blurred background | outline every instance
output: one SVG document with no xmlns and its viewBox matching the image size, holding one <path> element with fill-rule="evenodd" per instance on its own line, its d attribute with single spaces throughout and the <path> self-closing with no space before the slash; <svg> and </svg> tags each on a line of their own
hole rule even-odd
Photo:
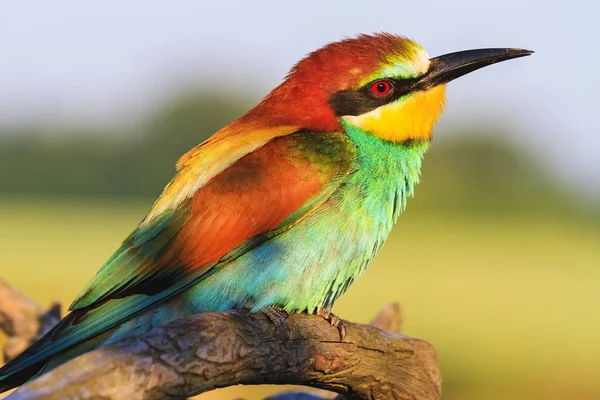
<svg viewBox="0 0 600 400">
<path fill-rule="evenodd" d="M 105 0 L 101 2 L 4 0 L 0 18 L 0 276 L 44 305 L 56 300 L 66 306 L 141 219 L 173 174 L 176 158 L 246 111 L 274 87 L 299 58 L 328 42 L 365 32 L 390 31 L 417 39 L 433 56 L 459 50 L 483 47 L 522 47 L 536 50 L 535 56 L 487 68 L 449 84 L 447 111 L 435 131 L 433 145 L 423 164 L 422 183 L 384 248 L 365 275 L 337 303 L 334 311 L 346 319 L 367 323 L 388 301 L 401 301 L 406 318 L 404 333 L 431 341 L 441 357 L 445 399 L 600 399 L 600 131 L 597 120 L 599 82 L 593 65 L 599 65 L 597 3 L 575 0 L 569 2 L 508 0 L 492 2 L 465 0 L 417 2 L 394 1 L 204 2 L 185 0 L 174 2 Z M 203 395 L 201 399 L 261 398 L 279 387 L 235 387 Z"/>
</svg>

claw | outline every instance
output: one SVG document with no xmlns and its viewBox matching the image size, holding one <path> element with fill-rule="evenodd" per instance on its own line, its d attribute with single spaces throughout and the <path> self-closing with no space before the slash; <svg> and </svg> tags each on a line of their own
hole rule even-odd
<svg viewBox="0 0 600 400">
<path fill-rule="evenodd" d="M 286 321 L 289 315 L 284 309 L 278 306 L 271 306 L 265 310 L 264 313 L 274 326 L 277 334 L 284 334 L 290 338 L 290 333 Z"/>
<path fill-rule="evenodd" d="M 345 323 L 341 318 L 336 315 L 332 313 L 327 309 L 322 309 L 318 311 L 318 315 L 322 317 L 327 321 L 333 326 L 337 328 L 339 333 L 340 339 L 343 343 L 347 333 L 347 329 Z"/>
</svg>

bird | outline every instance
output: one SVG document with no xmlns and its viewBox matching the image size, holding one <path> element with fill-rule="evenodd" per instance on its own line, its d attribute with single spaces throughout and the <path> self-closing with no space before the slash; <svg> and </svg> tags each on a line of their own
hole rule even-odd
<svg viewBox="0 0 600 400">
<path fill-rule="evenodd" d="M 244 308 L 254 312 L 264 312 L 276 319 L 290 313 L 319 314 L 340 330 L 341 341 L 346 332 L 342 320 L 330 312 L 334 303 L 365 270 L 380 249 L 419 181 L 422 161 L 432 139 L 433 128 L 445 108 L 446 83 L 485 66 L 532 54 L 530 50 L 515 48 L 494 48 L 460 51 L 432 58 L 418 43 L 403 36 L 387 33 L 363 34 L 328 44 L 302 58 L 260 103 L 184 155 L 176 162 L 177 172 L 146 216 L 73 301 L 69 314 L 41 339 L 0 369 L 0 392 L 11 389 L 85 352 L 191 314 Z"/>
</svg>

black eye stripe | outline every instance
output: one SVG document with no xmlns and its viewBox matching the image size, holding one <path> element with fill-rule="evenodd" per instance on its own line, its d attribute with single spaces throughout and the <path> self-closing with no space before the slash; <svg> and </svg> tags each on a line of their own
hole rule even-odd
<svg viewBox="0 0 600 400">
<path fill-rule="evenodd" d="M 372 91 L 373 84 L 379 80 L 372 81 L 366 84 L 357 90 L 343 90 L 335 93 L 329 98 L 329 103 L 336 116 L 341 116 L 348 115 L 355 116 L 363 114 L 373 110 L 381 106 L 392 102 L 409 93 L 414 89 L 418 79 L 384 79 L 393 87 L 387 96 L 379 96 Z"/>
</svg>

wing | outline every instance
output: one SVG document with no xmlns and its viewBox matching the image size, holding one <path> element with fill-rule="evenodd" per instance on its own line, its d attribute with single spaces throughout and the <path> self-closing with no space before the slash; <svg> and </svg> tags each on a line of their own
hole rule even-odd
<svg viewBox="0 0 600 400">
<path fill-rule="evenodd" d="M 195 154 L 184 160 L 177 175 L 154 206 L 149 215 L 105 264 L 77 298 L 71 307 L 74 311 L 43 339 L 0 371 L 0 384 L 9 375 L 43 362 L 58 353 L 101 334 L 147 308 L 184 290 L 218 269 L 227 267 L 227 260 L 237 257 L 273 236 L 291 227 L 321 205 L 332 194 L 352 168 L 356 153 L 353 143 L 342 133 L 311 133 L 303 132 L 274 137 L 260 147 L 256 147 L 225 167 L 209 165 L 216 174 L 206 179 L 204 152 L 195 149 Z M 187 182 L 190 177 L 203 176 L 204 182 Z M 196 187 L 194 191 L 186 191 L 191 187 Z"/>
<path fill-rule="evenodd" d="M 135 294 L 155 295 L 187 276 L 197 277 L 207 272 L 223 257 L 236 250 L 236 254 L 249 249 L 276 233 L 289 228 L 325 200 L 349 171 L 355 157 L 355 147 L 345 135 L 334 133 L 296 133 L 274 139 L 262 147 L 244 156 L 195 191 L 191 197 L 183 201 L 174 209 L 166 209 L 149 221 L 145 220 L 93 279 L 76 299 L 71 308 L 76 310 L 86 308 L 110 298 L 120 298 Z"/>
</svg>

